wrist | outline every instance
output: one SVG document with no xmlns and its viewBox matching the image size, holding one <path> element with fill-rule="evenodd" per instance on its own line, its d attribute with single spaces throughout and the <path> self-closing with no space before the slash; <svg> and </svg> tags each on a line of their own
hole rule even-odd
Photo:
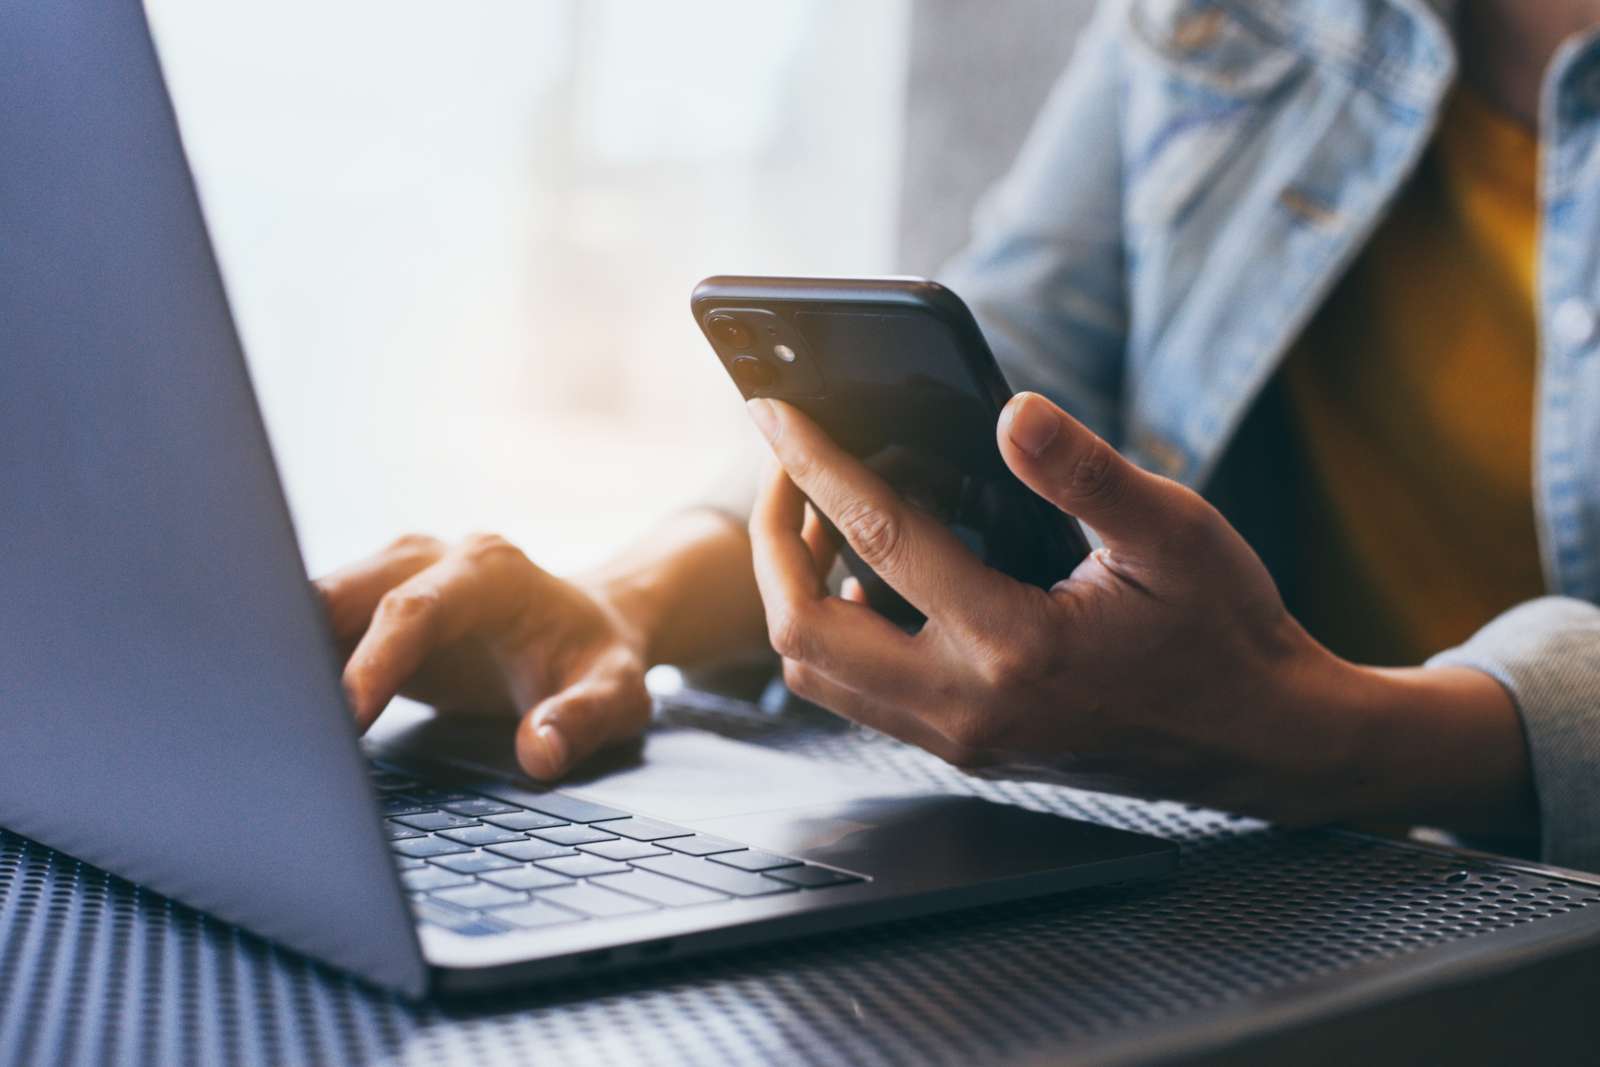
<svg viewBox="0 0 1600 1067">
<path fill-rule="evenodd" d="M 737 629 L 749 629 L 747 616 L 759 621 L 759 601 L 755 599 L 753 577 L 749 574 L 748 539 L 742 528 L 727 515 L 709 508 L 675 515 L 645 541 L 606 565 L 573 579 L 610 613 L 619 636 L 630 645 L 647 668 L 662 663 L 686 665 L 717 657 L 738 641 Z"/>
<path fill-rule="evenodd" d="M 1520 719 L 1509 693 L 1491 676 L 1467 667 L 1374 668 L 1339 662 L 1339 684 L 1329 691 L 1332 713 L 1341 720 L 1348 743 L 1342 747 L 1340 776 L 1345 786 L 1334 791 L 1339 819 L 1427 826 L 1469 834 L 1522 835 L 1534 832 L 1538 818 L 1530 765 Z"/>
</svg>

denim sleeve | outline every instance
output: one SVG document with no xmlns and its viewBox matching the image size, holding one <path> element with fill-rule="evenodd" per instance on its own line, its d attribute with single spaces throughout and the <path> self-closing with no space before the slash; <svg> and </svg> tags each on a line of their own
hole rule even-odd
<svg viewBox="0 0 1600 1067">
<path fill-rule="evenodd" d="M 939 278 L 971 307 L 1013 388 L 1033 390 L 1053 398 L 1110 441 L 1120 441 L 1120 398 L 1128 316 L 1125 297 L 1120 97 L 1122 29 L 1127 19 L 1125 0 L 1102 0 L 1067 70 L 1059 80 L 1009 173 L 986 193 L 975 214 L 971 241 L 942 270 Z"/>
<path fill-rule="evenodd" d="M 1600 607 L 1584 601 L 1562 597 L 1547 597 L 1524 603 L 1493 620 L 1465 644 L 1429 659 L 1428 666 L 1464 666 L 1479 669 L 1497 679 L 1510 693 L 1520 714 L 1530 756 L 1539 806 L 1541 855 L 1547 862 L 1580 870 L 1600 871 Z"/>
</svg>

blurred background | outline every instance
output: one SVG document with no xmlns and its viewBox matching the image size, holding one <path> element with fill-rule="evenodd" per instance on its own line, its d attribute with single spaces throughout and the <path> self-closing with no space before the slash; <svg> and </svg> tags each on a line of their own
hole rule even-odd
<svg viewBox="0 0 1600 1067">
<path fill-rule="evenodd" d="M 1033 112 L 1066 59 L 1091 0 L 854 0 L 681 0 L 670 5 L 639 0 L 356 0 L 223 6 L 205 0 L 147 0 L 162 60 L 311 572 L 321 573 L 413 529 L 452 538 L 479 528 L 507 533 L 546 567 L 563 572 L 593 564 L 710 487 L 759 443 L 686 309 L 691 286 L 708 273 L 929 274 L 962 241 L 973 197 L 1008 164 Z"/>
</svg>

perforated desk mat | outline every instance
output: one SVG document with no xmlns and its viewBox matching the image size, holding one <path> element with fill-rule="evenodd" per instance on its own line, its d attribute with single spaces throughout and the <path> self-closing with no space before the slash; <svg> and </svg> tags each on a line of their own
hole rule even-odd
<svg viewBox="0 0 1600 1067">
<path fill-rule="evenodd" d="M 1468 939 L 1514 937 L 1513 929 L 1583 909 L 1600 926 L 1600 890 L 1576 881 L 1330 832 L 1286 833 L 1211 812 L 1111 798 L 1056 787 L 973 780 L 907 747 L 810 716 L 768 717 L 716 699 L 696 697 L 663 710 L 664 717 L 825 760 L 848 762 L 955 790 L 1165 836 L 1184 843 L 1181 874 L 1162 884 L 1104 889 L 836 934 L 472 1002 L 412 1006 L 16 836 L 0 832 L 0 1064 L 53 1064 L 474 1064 L 968 1064 L 1061 1057 L 1206 1015 L 1269 993 L 1290 993 L 1402 957 L 1444 952 Z"/>
</svg>

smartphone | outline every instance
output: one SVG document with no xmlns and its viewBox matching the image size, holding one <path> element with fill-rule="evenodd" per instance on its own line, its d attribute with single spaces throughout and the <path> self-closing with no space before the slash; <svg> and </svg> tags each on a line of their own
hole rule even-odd
<svg viewBox="0 0 1600 1067">
<path fill-rule="evenodd" d="M 803 411 L 841 446 L 881 476 L 909 502 L 939 520 L 988 565 L 1019 580 L 1046 588 L 1070 574 L 1090 549 L 1078 522 L 1029 490 L 1007 469 L 996 442 L 996 419 L 1012 393 L 969 310 L 954 293 L 933 281 L 914 278 L 844 279 L 718 276 L 700 282 L 690 300 L 695 319 L 743 397 L 780 399 Z M 919 627 L 924 618 L 844 545 L 840 552 L 874 609 L 907 628 Z"/>
</svg>

